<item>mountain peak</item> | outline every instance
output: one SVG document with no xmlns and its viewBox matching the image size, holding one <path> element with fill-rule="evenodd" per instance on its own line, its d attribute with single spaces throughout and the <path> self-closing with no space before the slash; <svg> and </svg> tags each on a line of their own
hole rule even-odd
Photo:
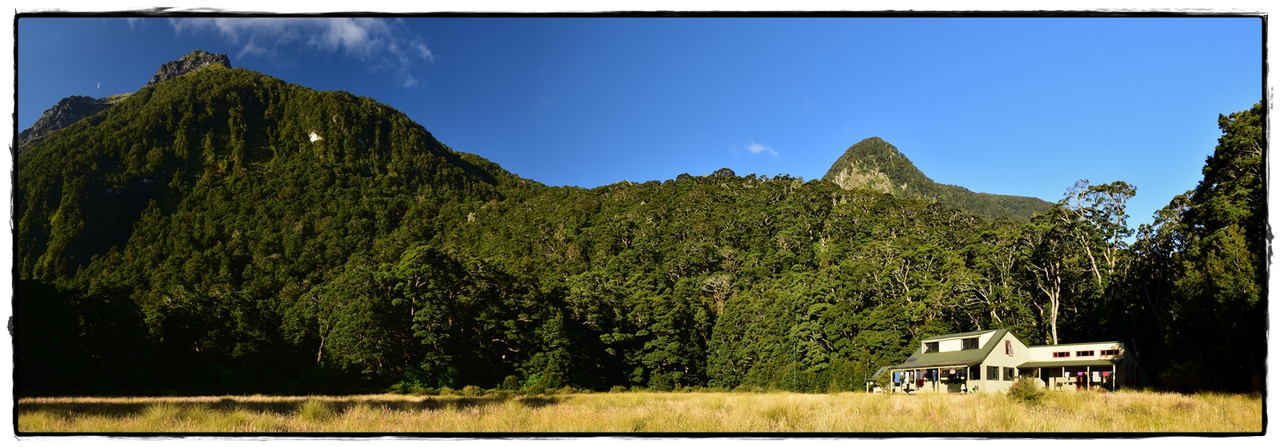
<svg viewBox="0 0 1280 447">
<path fill-rule="evenodd" d="M 95 98 L 84 96 L 71 96 L 63 99 L 46 111 L 42 115 L 32 126 L 19 134 L 19 153 L 23 152 L 25 148 L 52 132 L 63 128 L 77 121 L 107 109 L 124 94 L 113 97 Z M 197 49 L 179 59 L 162 64 L 154 76 L 144 87 L 210 66 L 221 66 L 230 68 L 230 62 L 226 54 L 216 54 Z"/>
<path fill-rule="evenodd" d="M 913 193 L 908 191 L 913 185 L 918 186 L 926 182 L 932 183 L 907 157 L 899 152 L 895 146 L 878 137 L 873 136 L 865 139 L 851 146 L 830 168 L 823 178 L 836 183 L 845 189 L 866 188 L 900 197 L 912 197 Z"/>
<path fill-rule="evenodd" d="M 161 66 L 153 77 L 144 87 L 152 85 L 174 77 L 180 76 L 208 66 L 222 66 L 227 68 L 231 67 L 229 59 L 225 53 L 217 54 L 205 52 L 199 49 L 197 49 L 177 60 L 171 61 L 166 63 Z"/>
<path fill-rule="evenodd" d="M 1027 221 L 1033 213 L 1047 210 L 1052 204 L 1039 199 L 1031 197 L 976 193 L 960 186 L 936 183 L 922 172 L 903 154 L 893 145 L 878 137 L 869 137 L 853 145 L 835 162 L 822 179 L 831 181 L 846 189 L 868 189 L 902 198 L 913 198 L 941 204 L 948 207 L 957 208 L 989 219 L 1004 217 L 1020 221 Z"/>
</svg>

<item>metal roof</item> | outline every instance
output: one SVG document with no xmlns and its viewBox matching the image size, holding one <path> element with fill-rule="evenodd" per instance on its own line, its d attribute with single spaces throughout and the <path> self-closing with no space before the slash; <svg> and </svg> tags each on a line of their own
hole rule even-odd
<svg viewBox="0 0 1280 447">
<path fill-rule="evenodd" d="M 906 361 L 890 368 L 895 370 L 910 369 L 934 368 L 947 366 L 964 367 L 979 364 L 987 358 L 1009 331 L 1005 329 L 985 330 L 935 336 L 923 339 L 921 345 Z M 1018 368 L 1038 368 L 1091 366 L 1106 367 L 1122 362 L 1125 358 L 1125 353 L 1108 358 L 1032 361 L 1021 364 Z M 924 343 L 938 341 L 979 336 L 988 333 L 994 333 L 980 349 L 922 353 Z M 1053 345 L 1043 345 L 1029 346 L 1029 348 L 1061 347 L 1065 349 L 1073 346 L 1105 344 L 1114 343 L 1123 346 L 1121 341 L 1101 341 Z M 882 373 L 884 368 L 876 374 Z"/>
<path fill-rule="evenodd" d="M 1003 329 L 991 329 L 989 330 L 984 330 L 961 333 L 940 335 L 926 338 L 921 341 L 926 342 L 951 339 L 969 337 L 999 331 L 1006 331 Z"/>
<path fill-rule="evenodd" d="M 941 352 L 931 352 L 927 353 L 921 352 L 923 347 L 919 348 L 905 361 L 901 364 L 894 366 L 894 369 L 910 369 L 946 366 L 969 366 L 981 363 L 1000 342 L 1008 331 L 1004 329 L 955 334 L 926 338 L 925 341 L 965 337 L 991 332 L 995 332 L 988 342 L 978 349 Z"/>
</svg>

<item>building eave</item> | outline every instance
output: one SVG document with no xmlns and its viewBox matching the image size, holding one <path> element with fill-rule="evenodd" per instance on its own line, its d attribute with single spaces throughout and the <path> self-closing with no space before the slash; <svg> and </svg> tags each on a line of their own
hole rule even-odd
<svg viewBox="0 0 1280 447">
<path fill-rule="evenodd" d="M 1062 361 L 1033 361 L 1024 363 L 1018 368 L 1048 368 L 1069 367 L 1092 366 L 1099 366 L 1108 367 L 1116 365 L 1124 360 L 1122 356 L 1112 357 L 1114 358 L 1102 359 L 1088 359 L 1082 360 L 1078 359 L 1074 359 Z"/>
<path fill-rule="evenodd" d="M 1043 349 L 1048 348 L 1063 348 L 1079 346 L 1113 344 L 1124 346 L 1124 343 L 1119 341 L 1098 341 L 1096 342 L 1089 342 L 1067 343 L 1055 345 L 1040 345 L 1030 346 L 1027 348 L 1039 348 Z"/>
</svg>

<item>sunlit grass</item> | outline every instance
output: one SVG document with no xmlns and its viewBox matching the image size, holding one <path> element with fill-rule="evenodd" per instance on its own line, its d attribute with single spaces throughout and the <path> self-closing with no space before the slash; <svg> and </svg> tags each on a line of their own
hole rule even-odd
<svg viewBox="0 0 1280 447">
<path fill-rule="evenodd" d="M 752 393 L 664 393 L 630 392 L 526 396 L 435 396 L 425 397 L 390 395 L 281 397 L 253 396 L 178 398 L 26 398 L 17 402 L 18 426 L 20 433 L 90 432 L 269 433 L 343 432 L 418 433 L 443 432 L 813 432 L 877 433 L 1036 432 L 1234 432 L 1257 433 L 1263 428 L 1260 396 L 1134 392 L 1104 393 L 1050 393 L 1037 404 L 1017 403 L 1003 395 L 928 395 Z"/>
</svg>

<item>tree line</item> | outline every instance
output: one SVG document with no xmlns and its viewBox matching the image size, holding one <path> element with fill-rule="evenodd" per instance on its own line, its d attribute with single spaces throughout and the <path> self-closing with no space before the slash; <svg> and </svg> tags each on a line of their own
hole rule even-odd
<svg viewBox="0 0 1280 447">
<path fill-rule="evenodd" d="M 1251 390 L 1265 354 L 1265 203 L 1260 106 L 1219 119 L 1223 134 L 1198 187 L 1173 199 L 1151 225 L 1129 228 L 1124 204 L 1137 190 L 1124 182 L 1075 184 L 1055 206 L 1026 222 L 989 220 L 938 204 L 788 177 L 740 176 L 726 169 L 709 175 L 592 188 L 550 187 L 515 176 L 483 158 L 454 151 L 390 107 L 342 92 L 317 92 L 242 69 L 212 68 L 144 88 L 118 105 L 43 139 L 15 160 L 15 382 L 18 394 L 399 391 L 470 385 L 535 392 L 568 386 L 583 389 L 781 389 L 811 392 L 858 389 L 874 369 L 899 362 L 928 335 L 1008 327 L 1030 344 L 1112 339 L 1133 343 L 1160 386 L 1179 389 Z"/>
</svg>

